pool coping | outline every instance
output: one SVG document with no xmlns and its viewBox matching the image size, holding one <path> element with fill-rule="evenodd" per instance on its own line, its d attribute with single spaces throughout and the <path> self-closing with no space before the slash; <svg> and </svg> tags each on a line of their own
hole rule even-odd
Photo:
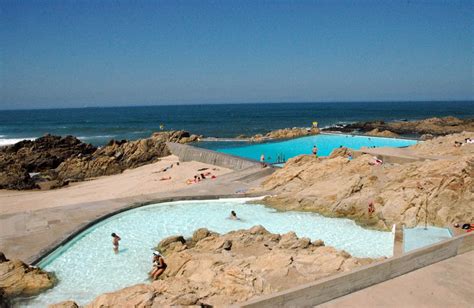
<svg viewBox="0 0 474 308">
<path fill-rule="evenodd" d="M 97 218 L 78 226 L 71 232 L 69 232 L 51 244 L 45 247 L 35 254 L 30 257 L 32 265 L 36 265 L 48 257 L 61 247 L 66 245 L 77 236 L 91 227 L 111 217 L 130 210 L 153 204 L 178 201 L 199 200 L 213 200 L 225 198 L 244 198 L 261 197 L 269 194 L 267 193 L 247 193 L 243 194 L 238 194 L 192 195 L 175 196 L 158 198 L 142 202 L 132 203 L 126 206 L 117 209 L 102 215 Z"/>
<path fill-rule="evenodd" d="M 282 291 L 256 297 L 244 302 L 234 304 L 230 307 L 313 307 L 386 281 L 439 262 L 474 250 L 474 233 L 466 233 L 434 244 L 416 249 L 409 252 L 367 265 L 359 267 L 348 272 L 344 272 L 311 282 L 292 287 Z"/>
</svg>

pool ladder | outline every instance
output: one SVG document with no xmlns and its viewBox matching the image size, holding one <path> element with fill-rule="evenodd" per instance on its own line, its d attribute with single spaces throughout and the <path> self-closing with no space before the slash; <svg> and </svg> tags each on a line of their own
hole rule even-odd
<svg viewBox="0 0 474 308">
<path fill-rule="evenodd" d="M 284 154 L 282 153 L 278 154 L 277 157 L 276 164 L 284 163 L 286 162 L 286 158 Z"/>
</svg>

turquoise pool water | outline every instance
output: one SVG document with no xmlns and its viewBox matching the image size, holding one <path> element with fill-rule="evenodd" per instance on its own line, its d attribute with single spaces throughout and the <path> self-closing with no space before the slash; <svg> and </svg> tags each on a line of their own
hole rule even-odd
<svg viewBox="0 0 474 308">
<path fill-rule="evenodd" d="M 246 146 L 235 144 L 231 146 L 224 144 L 226 143 L 213 144 L 210 142 L 203 146 L 217 151 L 250 159 L 259 160 L 261 155 L 264 154 L 265 158 L 268 163 L 276 163 L 278 160 L 278 156 L 283 157 L 287 160 L 293 157 L 304 154 L 311 154 L 313 146 L 316 145 L 318 149 L 318 156 L 328 156 L 333 150 L 342 146 L 357 150 L 363 147 L 400 147 L 409 146 L 417 143 L 416 140 L 405 139 L 387 138 L 360 136 L 356 136 L 340 134 L 321 134 L 312 136 L 298 138 L 284 141 L 245 145 Z"/>
<path fill-rule="evenodd" d="M 428 227 L 426 231 L 423 227 L 418 227 L 414 228 L 404 228 L 404 251 L 406 252 L 434 244 L 441 241 L 448 239 L 452 237 L 450 230 L 446 228 L 432 227 Z"/>
<path fill-rule="evenodd" d="M 391 256 L 393 248 L 393 233 L 364 229 L 348 219 L 327 218 L 314 213 L 300 212 L 280 212 L 262 205 L 246 203 L 249 198 L 172 202 L 146 206 L 122 213 L 105 220 L 84 232 L 41 262 L 39 266 L 49 271 L 54 271 L 59 279 L 59 284 L 50 290 L 20 305 L 40 307 L 70 299 L 82 304 L 86 304 L 100 294 L 147 281 L 147 273 L 151 268 L 152 249 L 164 237 L 180 234 L 186 236 L 191 236 L 193 231 L 201 227 L 206 227 L 211 230 L 223 233 L 239 229 L 245 229 L 260 224 L 273 233 L 285 233 L 289 231 L 295 231 L 299 237 L 306 236 L 313 240 L 322 239 L 328 245 L 345 250 L 355 256 L 370 257 Z M 114 231 L 122 237 L 119 254 L 114 254 L 110 235 Z M 242 221 L 237 221 L 226 219 L 231 210 L 235 210 Z"/>
</svg>

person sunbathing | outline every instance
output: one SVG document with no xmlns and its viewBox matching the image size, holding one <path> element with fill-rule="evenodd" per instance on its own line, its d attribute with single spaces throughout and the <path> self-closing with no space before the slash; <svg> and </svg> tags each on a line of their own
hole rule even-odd
<svg viewBox="0 0 474 308">
<path fill-rule="evenodd" d="M 368 163 L 370 165 L 382 165 L 383 163 L 383 161 L 377 157 L 375 155 L 373 158 L 373 161 Z"/>
<path fill-rule="evenodd" d="M 153 268 L 150 273 L 150 275 L 153 280 L 157 280 L 160 275 L 166 270 L 167 266 L 167 264 L 165 263 L 164 259 L 158 251 L 154 251 L 153 254 Z"/>
<path fill-rule="evenodd" d="M 160 178 L 160 181 L 171 180 L 171 176 L 167 176 L 169 177 L 164 177 Z"/>
</svg>

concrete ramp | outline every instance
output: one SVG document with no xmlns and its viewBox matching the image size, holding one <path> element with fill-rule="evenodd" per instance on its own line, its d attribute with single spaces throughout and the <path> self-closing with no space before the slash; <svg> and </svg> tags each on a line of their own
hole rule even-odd
<svg viewBox="0 0 474 308">
<path fill-rule="evenodd" d="M 181 161 L 196 161 L 200 162 L 214 165 L 235 170 L 240 170 L 247 169 L 253 167 L 257 167 L 261 168 L 260 162 L 239 157 L 218 152 L 210 150 L 182 144 L 168 142 L 166 144 L 172 154 L 178 156 Z"/>
</svg>

